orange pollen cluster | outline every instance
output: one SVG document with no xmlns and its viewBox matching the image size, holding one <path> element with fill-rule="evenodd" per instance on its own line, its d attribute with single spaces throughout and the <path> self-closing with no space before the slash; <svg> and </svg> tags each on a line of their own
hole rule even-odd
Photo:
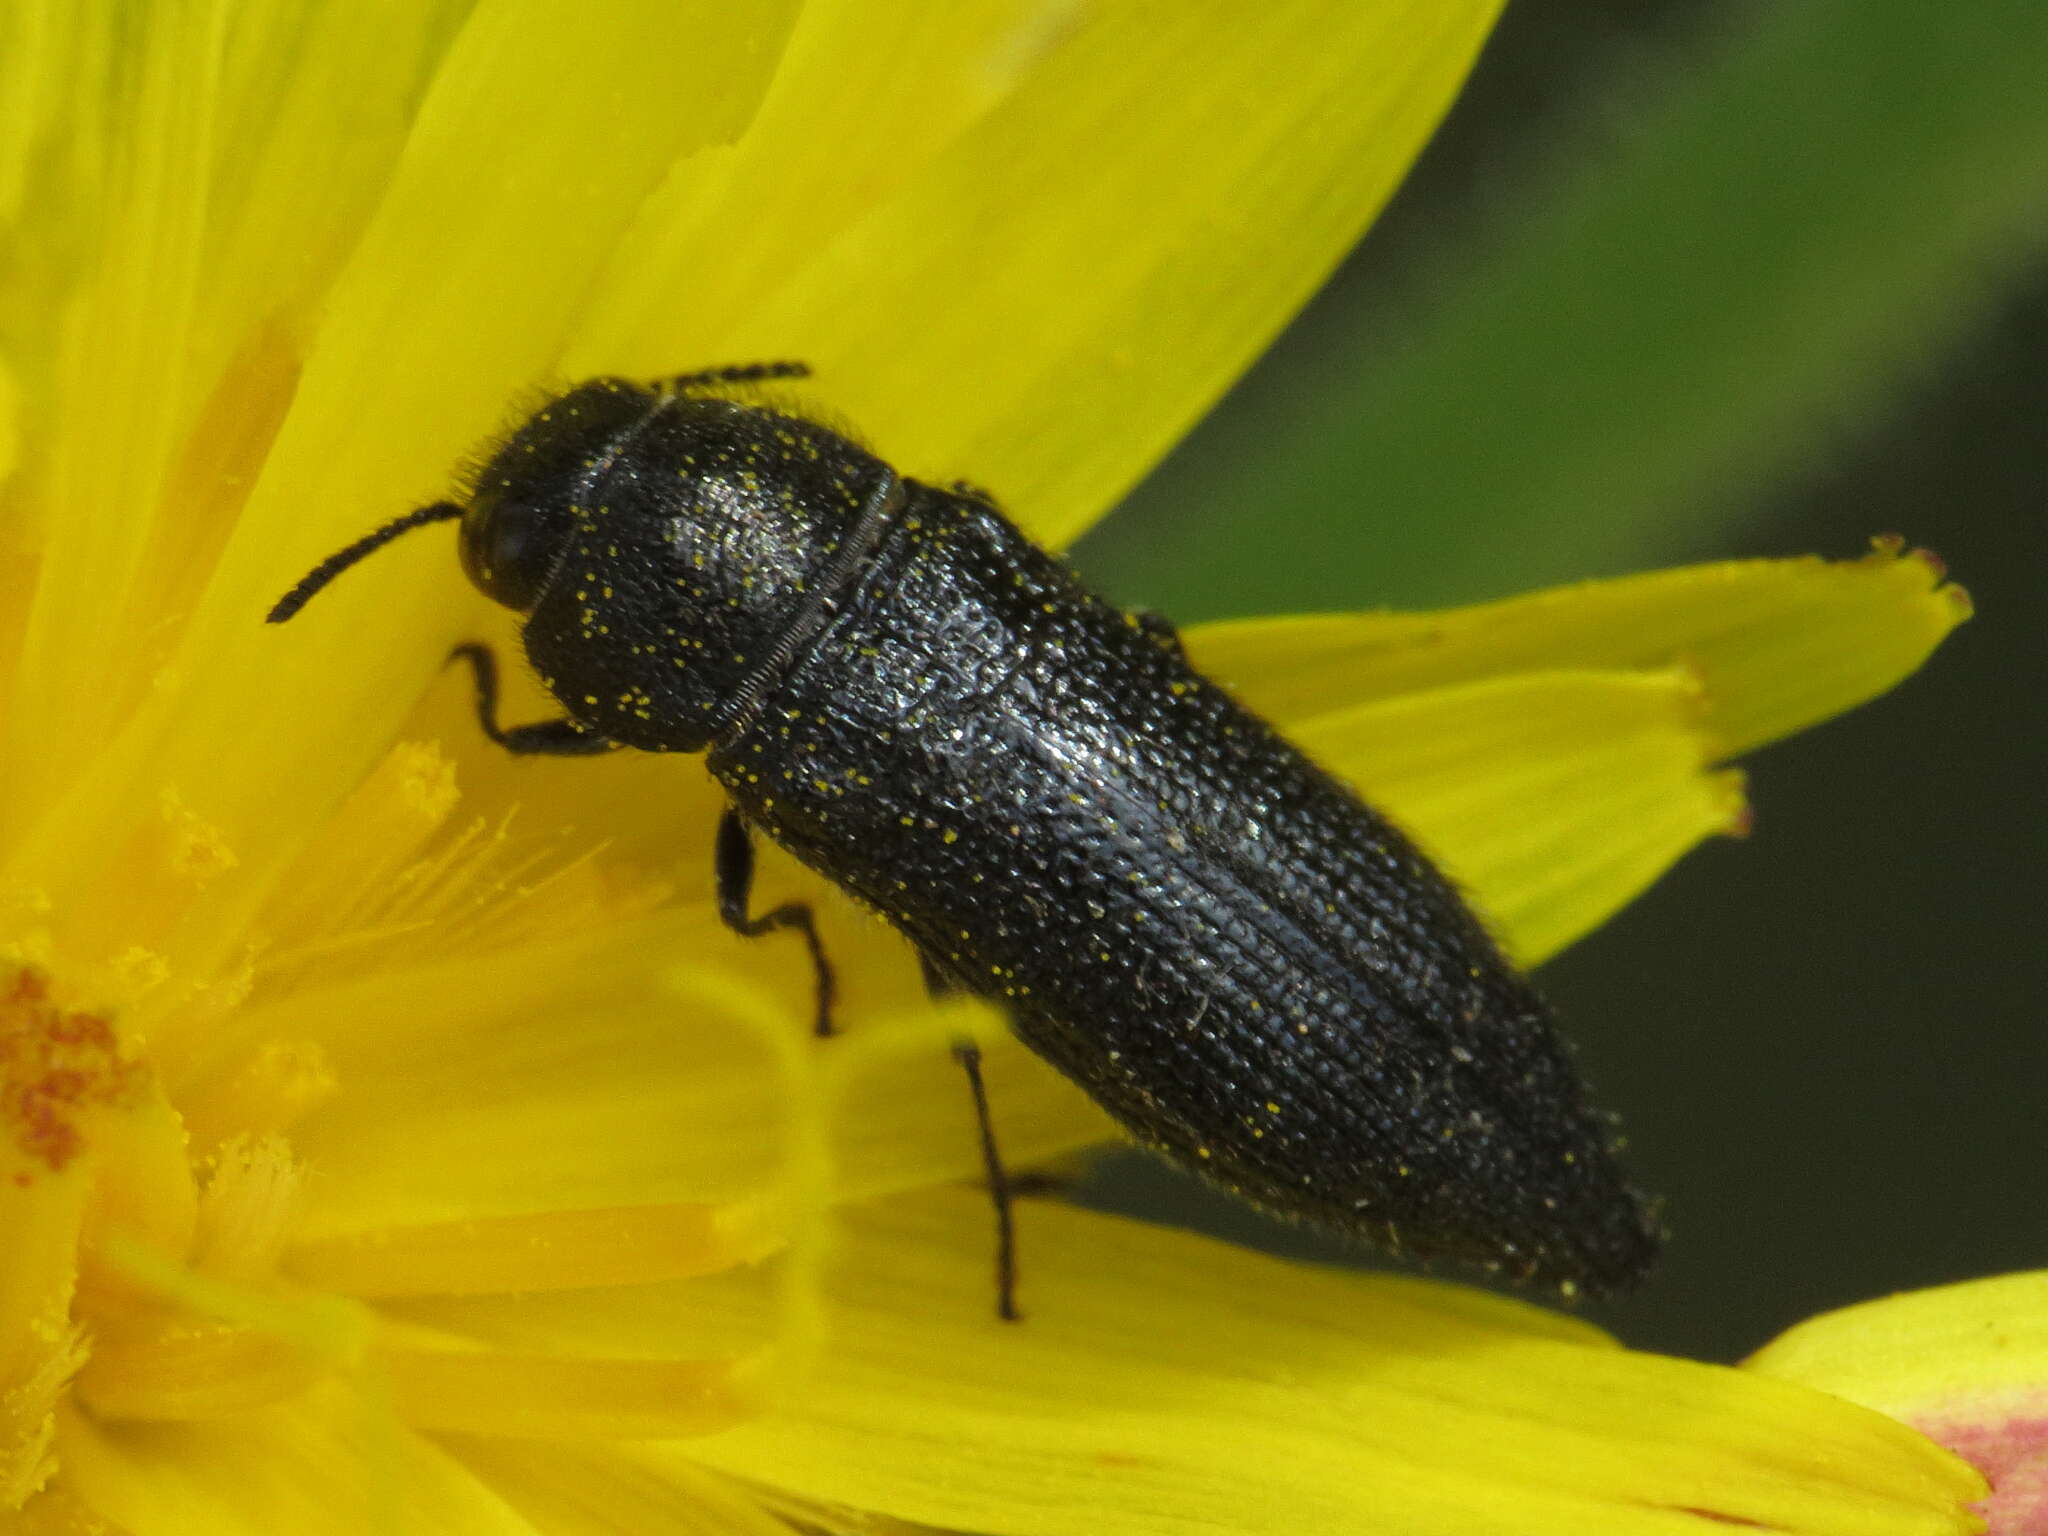
<svg viewBox="0 0 2048 1536">
<path fill-rule="evenodd" d="M 30 1160 L 54 1172 L 63 1170 L 84 1146 L 81 1120 L 88 1110 L 131 1103 L 145 1075 L 139 1063 L 123 1060 L 111 1022 L 99 1015 L 63 1010 L 49 1000 L 47 979 L 24 968 L 0 997 L 0 1134 Z M 31 1183 L 31 1172 L 17 1168 L 12 1177 L 17 1186 Z"/>
</svg>

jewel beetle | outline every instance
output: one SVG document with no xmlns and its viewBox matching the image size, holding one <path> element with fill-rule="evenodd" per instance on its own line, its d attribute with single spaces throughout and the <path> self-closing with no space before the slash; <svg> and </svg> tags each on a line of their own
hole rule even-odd
<svg viewBox="0 0 2048 1536">
<path fill-rule="evenodd" d="M 599 377 L 556 395 L 496 447 L 464 496 L 398 517 L 317 565 L 267 616 L 283 622 L 338 573 L 412 527 L 456 519 L 465 572 L 484 593 L 522 616 L 523 649 L 563 714 L 507 729 L 496 722 L 496 666 L 487 648 L 467 644 L 484 732 L 515 753 L 701 752 L 729 801 L 715 857 L 720 913 L 742 934 L 791 928 L 810 946 L 826 1030 L 833 975 L 806 906 L 751 913 L 752 835 L 765 835 L 888 920 L 914 945 L 930 987 L 994 1000 L 1022 1038 L 1149 1148 L 1272 1212 L 1421 1257 L 1462 1261 L 1566 1292 L 1608 1293 L 1643 1276 L 1659 1246 L 1656 1218 L 1618 1166 L 1612 1121 L 1591 1106 L 1548 1009 L 1446 878 L 1393 825 L 1188 662 L 1170 625 L 1104 602 L 973 486 L 923 484 L 761 388 L 807 369 L 769 362 L 645 382 Z M 999 1309 L 1014 1317 L 1008 1205 L 974 1050 L 963 1048 L 999 1212 Z"/>
</svg>

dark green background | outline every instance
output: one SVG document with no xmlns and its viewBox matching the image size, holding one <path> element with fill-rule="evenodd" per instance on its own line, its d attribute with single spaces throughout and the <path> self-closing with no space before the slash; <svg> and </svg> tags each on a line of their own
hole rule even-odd
<svg viewBox="0 0 2048 1536">
<path fill-rule="evenodd" d="M 1513 5 L 1454 114 L 1394 204 L 1312 307 L 1214 416 L 1076 554 L 1112 593 L 1188 621 L 1231 614 L 1472 601 L 1561 580 L 1725 556 L 1861 552 L 1870 534 L 1897 531 L 1938 551 L 1977 599 L 1979 613 L 1897 694 L 1749 760 L 1757 834 L 1700 848 L 1645 899 L 1542 971 L 1605 1103 L 1624 1112 L 1641 1181 L 1668 1197 L 1669 1259 L 1640 1295 L 1594 1312 L 1633 1344 L 1734 1359 L 1813 1311 L 1898 1289 L 2048 1263 L 2048 1083 L 2039 889 L 2044 871 L 2042 511 L 2048 495 L 2048 6 L 1928 8 L 1892 0 L 1755 7 L 1692 3 Z M 1133 1155 L 1101 1170 L 1088 1197 L 1306 1253 L 1317 1249 Z"/>
</svg>

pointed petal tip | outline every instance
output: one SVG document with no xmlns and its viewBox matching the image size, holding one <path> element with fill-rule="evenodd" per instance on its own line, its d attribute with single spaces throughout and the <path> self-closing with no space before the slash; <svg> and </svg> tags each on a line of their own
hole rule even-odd
<svg viewBox="0 0 2048 1536">
<path fill-rule="evenodd" d="M 1748 774 L 1740 768 L 1721 768 L 1711 774 L 1712 791 L 1724 818 L 1718 829 L 1718 835 L 1735 840 L 1746 840 L 1754 833 L 1756 820 L 1755 811 L 1748 795 Z"/>
</svg>

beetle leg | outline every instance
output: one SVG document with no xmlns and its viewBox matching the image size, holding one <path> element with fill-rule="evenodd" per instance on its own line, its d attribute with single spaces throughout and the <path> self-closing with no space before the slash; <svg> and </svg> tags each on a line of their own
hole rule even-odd
<svg viewBox="0 0 2048 1536">
<path fill-rule="evenodd" d="M 997 1251 L 996 1256 L 997 1316 L 1004 1321 L 1015 1322 L 1022 1318 L 1016 1304 L 1017 1265 L 1011 1183 L 997 1148 L 981 1066 L 982 1054 L 979 1046 L 970 1040 L 958 1040 L 952 1050 L 966 1072 L 974 1102 L 985 1171 L 996 1218 Z"/>
<path fill-rule="evenodd" d="M 947 489 L 954 494 L 982 504 L 992 509 L 999 509 L 999 505 L 993 493 L 976 483 L 962 479 L 956 479 L 948 483 Z"/>
<path fill-rule="evenodd" d="M 967 1075 L 974 1106 L 985 1171 L 996 1219 L 997 1239 L 996 1271 L 998 1316 L 1005 1321 L 1019 1321 L 1021 1316 L 1016 1305 L 1016 1251 L 1012 1194 L 1035 1188 L 1035 1181 L 1013 1179 L 1006 1170 L 998 1148 L 981 1068 L 982 1052 L 972 1040 L 957 1039 L 952 1049 Z M 927 992 L 935 1001 L 962 994 L 964 989 L 937 965 L 920 946 L 916 951 Z"/>
<path fill-rule="evenodd" d="M 714 862 L 719 913 L 726 925 L 744 937 L 755 938 L 777 928 L 795 928 L 804 938 L 813 964 L 816 984 L 815 1033 L 820 1037 L 832 1035 L 831 1013 L 836 994 L 834 974 L 820 941 L 810 906 L 790 902 L 758 916 L 750 916 L 748 910 L 754 867 L 753 847 L 747 829 L 736 811 L 729 807 L 722 816 L 717 830 Z"/>
<path fill-rule="evenodd" d="M 916 950 L 922 979 L 928 994 L 935 1001 L 959 994 L 962 990 L 958 983 L 942 972 L 922 948 Z"/>
<path fill-rule="evenodd" d="M 1131 616 L 1142 631 L 1164 649 L 1185 662 L 1186 656 L 1184 645 L 1176 627 L 1162 615 L 1149 609 L 1136 609 L 1131 612 Z"/>
<path fill-rule="evenodd" d="M 550 719 L 507 728 L 497 723 L 497 672 L 495 658 L 489 647 L 475 641 L 455 646 L 448 660 L 463 659 L 470 664 L 475 678 L 477 718 L 485 737 L 516 755 L 596 756 L 615 749 L 615 743 L 567 718 Z"/>
</svg>

